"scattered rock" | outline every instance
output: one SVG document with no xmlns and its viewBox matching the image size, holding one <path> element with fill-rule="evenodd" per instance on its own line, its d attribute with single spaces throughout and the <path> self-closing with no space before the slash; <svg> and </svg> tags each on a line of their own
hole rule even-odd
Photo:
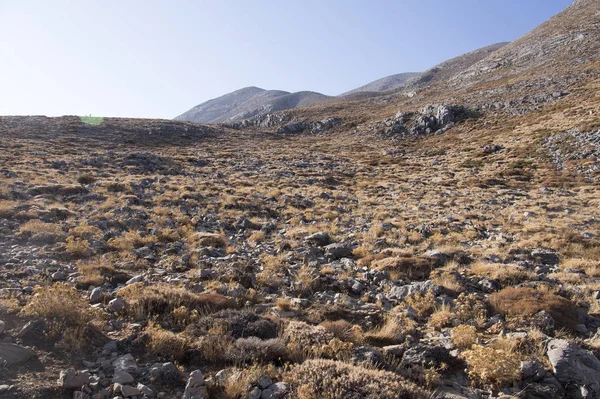
<svg viewBox="0 0 600 399">
<path fill-rule="evenodd" d="M 69 389 L 78 389 L 85 385 L 89 383 L 91 375 L 87 372 L 78 372 L 73 369 L 69 369 L 61 371 L 58 381 L 58 383 L 61 387 Z"/>
</svg>

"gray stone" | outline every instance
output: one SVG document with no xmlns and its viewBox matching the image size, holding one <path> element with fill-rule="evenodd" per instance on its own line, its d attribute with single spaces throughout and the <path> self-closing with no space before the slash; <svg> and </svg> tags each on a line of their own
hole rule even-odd
<svg viewBox="0 0 600 399">
<path fill-rule="evenodd" d="M 0 334 L 2 334 L 4 332 L 5 328 L 6 325 L 4 321 L 0 320 Z"/>
<path fill-rule="evenodd" d="M 91 304 L 99 303 L 103 298 L 105 290 L 101 287 L 98 287 L 93 289 L 90 295 L 89 300 Z"/>
<path fill-rule="evenodd" d="M 261 389 L 255 386 L 249 391 L 246 397 L 248 399 L 260 399 L 262 393 Z"/>
<path fill-rule="evenodd" d="M 34 353 L 31 349 L 18 345 L 11 343 L 0 343 L 0 364 L 4 364 L 7 366 L 12 366 L 24 363 L 35 357 Z"/>
<path fill-rule="evenodd" d="M 555 376 L 565 389 L 565 397 L 571 399 L 600 398 L 600 360 L 580 347 L 575 343 L 560 339 L 554 339 L 549 342 L 548 347 L 547 355 L 552 365 Z"/>
<path fill-rule="evenodd" d="M 138 382 L 137 388 L 141 394 L 147 397 L 154 397 L 155 395 L 154 391 L 149 387 L 143 384 L 139 383 Z"/>
<path fill-rule="evenodd" d="M 62 370 L 59 376 L 58 383 L 61 387 L 69 389 L 78 389 L 90 382 L 90 373 L 86 372 L 78 372 L 73 369 Z"/>
<path fill-rule="evenodd" d="M 207 390 L 203 376 L 201 370 L 196 370 L 191 373 L 185 388 L 184 394 L 182 399 L 208 398 Z"/>
<path fill-rule="evenodd" d="M 541 364 L 536 360 L 527 360 L 521 362 L 520 367 L 520 374 L 524 380 L 533 381 L 537 382 L 541 380 L 545 377 L 547 373 L 542 364 Z"/>
<path fill-rule="evenodd" d="M 336 243 L 325 246 L 326 254 L 334 258 L 334 259 L 338 259 L 352 256 L 353 249 L 351 245 L 343 243 Z"/>
<path fill-rule="evenodd" d="M 111 311 L 115 312 L 119 312 L 123 310 L 126 306 L 126 302 L 122 298 L 118 297 L 109 302 L 108 307 Z"/>
<path fill-rule="evenodd" d="M 389 297 L 393 299 L 403 300 L 410 296 L 417 294 L 424 295 L 429 292 L 431 292 L 435 295 L 439 295 L 440 287 L 435 285 L 431 280 L 428 280 L 423 282 L 416 282 L 402 286 L 394 286 L 389 292 Z"/>
<path fill-rule="evenodd" d="M 67 276 L 66 272 L 58 271 L 56 272 L 54 272 L 51 277 L 53 281 L 62 281 L 66 280 Z"/>
<path fill-rule="evenodd" d="M 331 239 L 328 233 L 326 232 L 318 232 L 313 234 L 306 237 L 305 236 L 305 241 L 311 244 L 313 244 L 319 246 L 325 246 L 331 243 Z"/>
<path fill-rule="evenodd" d="M 138 367 L 137 363 L 131 354 L 127 354 L 120 357 L 113 361 L 113 367 L 117 370 L 122 370 L 127 372 L 134 376 L 138 374 Z"/>
<path fill-rule="evenodd" d="M 258 385 L 261 389 L 265 389 L 271 385 L 273 384 L 273 383 L 270 377 L 266 375 L 262 375 L 258 380 Z"/>
<path fill-rule="evenodd" d="M 271 385 L 267 388 L 263 390 L 261 395 L 261 399 L 277 399 L 285 397 L 289 393 L 290 389 L 289 383 L 283 382 L 278 382 Z"/>
<path fill-rule="evenodd" d="M 144 279 L 143 275 L 136 275 L 130 279 L 124 284 L 129 285 L 136 283 L 144 281 Z"/>
<path fill-rule="evenodd" d="M 542 264 L 546 265 L 555 266 L 559 264 L 559 259 L 558 255 L 555 251 L 546 249 L 539 248 L 532 251 L 530 255 Z"/>
<path fill-rule="evenodd" d="M 130 384 L 134 382 L 135 380 L 133 376 L 131 374 L 124 370 L 120 369 L 116 369 L 113 376 L 112 381 L 113 383 L 124 384 Z"/>
<path fill-rule="evenodd" d="M 136 396 L 140 395 L 141 392 L 138 388 L 127 385 L 122 385 L 121 388 L 121 394 L 125 397 L 129 397 Z"/>
</svg>

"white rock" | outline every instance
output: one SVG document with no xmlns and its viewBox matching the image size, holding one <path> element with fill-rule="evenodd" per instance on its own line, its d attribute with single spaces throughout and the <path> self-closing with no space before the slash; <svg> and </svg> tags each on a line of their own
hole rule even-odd
<svg viewBox="0 0 600 399">
<path fill-rule="evenodd" d="M 5 322 L 1 320 L 0 321 L 0 334 L 2 334 L 4 332 L 5 328 Z"/>
</svg>

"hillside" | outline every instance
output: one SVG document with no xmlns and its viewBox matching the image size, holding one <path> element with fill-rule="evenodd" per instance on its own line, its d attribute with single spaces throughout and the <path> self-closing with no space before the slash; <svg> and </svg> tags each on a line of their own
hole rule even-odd
<svg viewBox="0 0 600 399">
<path fill-rule="evenodd" d="M 266 90 L 255 87 L 247 87 L 222 96 L 198 105 L 175 118 L 175 120 L 203 123 L 222 123 L 245 119 L 271 112 L 312 105 L 326 101 L 329 97 L 319 93 L 306 91 L 292 93 L 276 90 Z"/>
<path fill-rule="evenodd" d="M 325 99 L 314 93 L 291 93 L 249 87 L 204 104 L 198 111 L 229 122 L 207 125 L 191 122 L 152 119 L 0 116 L 0 243 L 0 399 L 204 398 L 209 399 L 271 398 L 464 399 L 569 399 L 600 398 L 600 41 L 600 2 L 580 0 L 514 43 L 493 45 L 443 63 L 390 92 Z M 234 119 L 267 108 L 248 119 Z"/>
<path fill-rule="evenodd" d="M 408 79 L 414 78 L 420 75 L 420 73 L 401 73 L 382 78 L 374 81 L 362 86 L 339 95 L 343 97 L 351 94 L 362 93 L 379 93 L 384 92 L 393 91 L 397 89 L 403 85 Z"/>
</svg>

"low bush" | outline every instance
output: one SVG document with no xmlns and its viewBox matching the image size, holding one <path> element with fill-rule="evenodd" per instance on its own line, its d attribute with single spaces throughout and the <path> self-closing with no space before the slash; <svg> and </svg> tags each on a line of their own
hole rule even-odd
<svg viewBox="0 0 600 399">
<path fill-rule="evenodd" d="M 520 287 L 515 288 L 509 287 L 491 295 L 489 298 L 489 303 L 494 311 L 505 316 L 523 319 L 530 317 L 543 310 L 549 313 L 555 321 L 557 326 L 573 330 L 578 323 L 578 317 L 577 308 L 575 304 L 569 300 L 560 296 L 547 292 L 542 292 L 532 288 Z"/>
<path fill-rule="evenodd" d="M 431 397 L 428 393 L 413 383 L 408 381 L 394 373 L 361 367 L 337 361 L 320 359 L 306 361 L 302 364 L 293 368 L 284 376 L 284 380 L 289 381 L 293 387 L 292 398 L 301 399 L 311 399 L 315 398 L 332 399 L 344 398 L 349 399 L 425 399 Z"/>
</svg>

